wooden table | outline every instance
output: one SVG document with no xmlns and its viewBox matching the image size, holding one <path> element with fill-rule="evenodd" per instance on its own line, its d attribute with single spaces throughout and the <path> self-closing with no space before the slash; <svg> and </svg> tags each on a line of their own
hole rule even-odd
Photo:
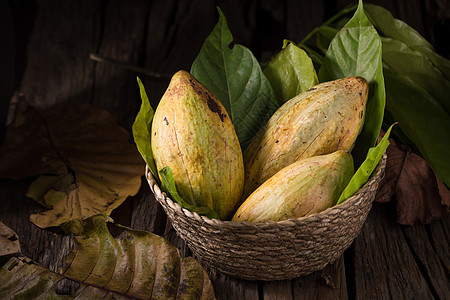
<svg viewBox="0 0 450 300">
<path fill-rule="evenodd" d="M 8 1 L 15 29 L 15 80 L 14 89 L 24 93 L 28 101 L 39 109 L 63 101 L 78 103 L 92 103 L 107 110 L 117 117 L 119 124 L 131 132 L 131 125 L 140 106 L 136 75 L 142 78 L 154 108 L 168 85 L 169 77 L 180 68 L 188 71 L 204 40 L 217 21 L 216 2 L 199 0 L 131 1 L 110 0 L 74 1 L 39 0 L 34 2 Z M 311 275 L 290 280 L 268 282 L 246 281 L 218 274 L 211 274 L 217 299 L 450 299 L 450 254 L 449 249 L 450 217 L 428 225 L 402 226 L 396 223 L 395 206 L 375 203 L 362 231 L 350 248 L 333 264 Z M 294 1 L 247 1 L 218 1 L 227 18 L 236 41 L 252 49 L 257 59 L 268 59 L 280 46 L 283 38 L 299 40 L 350 1 L 336 1 L 331 6 L 324 1 L 306 1 L 302 4 Z M 0 181 L 0 220 L 17 232 L 21 242 L 23 254 L 45 267 L 55 270 L 74 245 L 73 239 L 63 235 L 57 230 L 41 230 L 29 222 L 29 215 L 45 209 L 24 195 L 32 178 L 17 181 L 5 179 Z M 165 237 L 174 243 L 183 255 L 190 255 L 189 250 L 170 225 L 161 207 L 154 199 L 144 178 L 139 193 L 129 199 L 111 215 L 116 222 L 138 229 L 150 231 Z M 439 31 L 429 32 L 433 20 L 431 11 L 422 12 L 419 1 L 402 1 L 397 2 L 380 1 L 398 17 L 402 18 L 432 40 L 438 41 Z M 160 74 L 161 78 L 128 70 L 122 66 L 94 61 L 90 57 L 91 52 L 131 65 L 144 67 L 148 71 Z M 61 290 L 71 292 L 71 286 L 61 286 Z M 6 99 L 2 99 L 3 110 L 7 105 Z"/>
</svg>

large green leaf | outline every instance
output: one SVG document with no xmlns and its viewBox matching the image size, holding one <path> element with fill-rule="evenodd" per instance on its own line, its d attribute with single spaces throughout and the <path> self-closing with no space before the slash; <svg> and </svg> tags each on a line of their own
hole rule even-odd
<svg viewBox="0 0 450 300">
<path fill-rule="evenodd" d="M 450 60 L 446 59 L 435 52 L 431 44 L 416 31 L 406 23 L 393 17 L 391 13 L 386 8 L 371 4 L 366 4 L 365 9 L 366 13 L 374 25 L 382 36 L 391 38 L 402 42 L 412 49 L 420 52 L 430 60 L 442 73 L 450 81 Z"/>
<path fill-rule="evenodd" d="M 384 118 L 384 124 L 391 124 L 396 121 L 400 122 L 393 130 L 391 135 L 398 141 L 408 145 L 417 153 L 422 155 L 433 167 L 443 181 L 449 186 L 449 181 L 442 177 L 446 172 L 442 170 L 448 166 L 446 150 L 448 145 L 449 136 L 444 133 L 448 129 L 450 106 L 450 83 L 449 79 L 450 61 L 436 54 L 431 46 L 419 33 L 402 21 L 395 19 L 390 12 L 383 8 L 375 5 L 365 5 L 366 12 L 381 36 L 383 53 L 384 73 L 389 75 L 390 79 L 386 78 L 386 108 Z M 329 30 L 319 31 L 317 42 L 326 47 L 333 37 L 333 27 Z"/>
<path fill-rule="evenodd" d="M 276 97 L 281 105 L 288 100 L 309 89 L 318 83 L 318 78 L 311 59 L 304 50 L 292 43 L 288 42 L 288 44 L 272 59 L 264 70 L 265 75 L 271 84 L 274 90 Z"/>
<path fill-rule="evenodd" d="M 151 106 L 143 84 L 141 80 L 138 77 L 137 80 L 139 86 L 142 103 L 139 111 L 132 126 L 132 130 L 134 139 L 138 150 L 146 163 L 155 179 L 158 180 L 158 175 L 151 147 L 151 129 L 154 112 L 153 108 Z"/>
<path fill-rule="evenodd" d="M 448 113 L 450 113 L 450 99 L 449 95 L 450 91 L 450 82 L 434 64 L 421 52 L 413 49 L 403 42 L 389 38 L 382 38 L 383 52 L 383 62 L 396 72 L 406 75 L 418 85 L 432 95 L 435 99 L 441 103 Z"/>
<path fill-rule="evenodd" d="M 367 14 L 381 35 L 388 38 L 383 40 L 383 60 L 387 62 L 394 70 L 404 74 L 408 74 L 415 82 L 423 87 L 431 94 L 450 112 L 450 98 L 447 96 L 449 92 L 450 70 L 450 60 L 447 59 L 436 53 L 431 44 L 414 29 L 404 22 L 393 17 L 389 11 L 382 7 L 368 4 L 365 8 Z M 397 55 L 393 53 L 395 47 L 401 52 Z"/>
<path fill-rule="evenodd" d="M 319 71 L 324 58 L 322 54 L 318 50 L 314 49 L 308 45 L 305 44 L 300 42 L 300 43 L 297 44 L 297 46 L 303 49 L 308 55 L 311 59 L 313 63 L 316 73 L 317 75 L 318 69 Z"/>
<path fill-rule="evenodd" d="M 395 19 L 389 11 L 379 6 L 368 4 L 364 6 L 366 14 L 377 30 L 382 40 L 382 55 L 383 63 L 388 65 L 394 70 L 408 76 L 432 95 L 450 112 L 450 97 L 447 96 L 450 92 L 450 60 L 446 59 L 435 52 L 431 44 L 421 36 L 418 32 L 401 20 Z M 332 26 L 321 26 L 317 31 L 317 37 L 316 41 L 317 45 L 320 49 L 327 49 L 331 41 L 337 33 L 340 27 L 337 23 Z"/>
<path fill-rule="evenodd" d="M 219 9 L 219 22 L 205 41 L 199 54 L 193 63 L 191 70 L 192 75 L 215 94 L 225 107 L 233 123 L 243 151 L 259 129 L 263 126 L 278 107 L 278 104 L 271 86 L 261 69 L 258 62 L 249 49 L 236 43 L 231 50 L 229 46 L 233 39 L 223 12 Z"/>
<path fill-rule="evenodd" d="M 424 158 L 428 161 L 441 180 L 450 186 L 450 165 L 448 161 L 450 114 L 450 60 L 446 59 L 435 52 L 431 44 L 415 30 L 403 21 L 394 18 L 388 10 L 375 5 L 366 5 L 366 12 L 383 37 L 383 59 L 385 66 L 387 103 L 386 108 L 386 115 L 390 120 L 399 122 L 398 128 L 395 132 L 399 136 L 401 141 L 408 144 Z"/>
<path fill-rule="evenodd" d="M 386 109 L 393 120 L 398 121 L 398 125 L 402 131 L 414 144 L 420 152 L 424 159 L 427 160 L 440 179 L 450 187 L 450 167 L 448 155 L 450 147 L 450 116 L 438 101 L 429 93 L 414 81 L 407 76 L 396 72 L 387 67 L 384 70 L 386 81 L 386 86 L 387 98 Z"/>
<path fill-rule="evenodd" d="M 355 147 L 352 152 L 355 159 L 355 165 L 358 166 L 362 163 L 369 148 L 374 145 L 381 129 L 385 104 L 385 93 L 382 63 L 382 54 L 381 41 L 375 29 L 366 16 L 364 12 L 362 1 L 360 0 L 358 7 L 354 15 L 338 33 L 332 41 L 327 52 L 321 68 L 319 72 L 319 81 L 321 82 L 333 80 L 350 76 L 362 76 L 369 82 L 369 97 L 366 107 L 365 122 L 361 133 L 356 142 Z"/>
</svg>

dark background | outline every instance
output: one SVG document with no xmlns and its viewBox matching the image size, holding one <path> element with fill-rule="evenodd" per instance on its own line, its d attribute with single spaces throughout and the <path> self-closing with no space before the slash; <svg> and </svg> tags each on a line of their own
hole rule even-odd
<svg viewBox="0 0 450 300">
<path fill-rule="evenodd" d="M 189 69 L 203 42 L 217 21 L 218 15 L 215 7 L 220 6 L 224 12 L 235 41 L 249 47 L 258 60 L 266 60 L 279 50 L 285 38 L 298 42 L 316 27 L 348 5 L 356 4 L 358 1 L 342 0 L 331 1 L 319 0 L 296 1 L 292 0 L 244 0 L 218 1 L 204 0 L 182 1 L 169 0 L 159 1 L 124 1 L 102 0 L 94 1 L 2 0 L 0 20 L 1 55 L 0 110 L 0 142 L 4 138 L 6 114 L 9 100 L 14 91 L 22 91 L 30 102 L 39 107 L 45 107 L 59 101 L 96 102 L 95 97 L 102 97 L 101 86 L 80 85 L 76 97 L 59 95 L 57 91 L 64 80 L 73 76 L 72 69 L 79 63 L 92 70 L 85 70 L 84 76 L 91 76 L 100 70 L 99 64 L 89 59 L 89 53 L 96 53 L 169 76 L 180 69 Z M 431 42 L 439 53 L 448 58 L 450 54 L 450 0 L 380 0 L 364 2 L 381 5 L 390 10 L 394 16 L 406 22 Z M 130 128 L 133 115 L 137 112 L 139 100 L 136 93 L 130 95 L 120 94 L 124 86 L 134 85 L 136 73 L 124 72 L 117 77 L 105 80 L 116 80 L 117 91 L 102 94 L 108 96 L 113 93 L 134 103 L 128 103 L 129 117 L 122 116 L 115 111 L 124 107 L 110 106 L 114 100 L 103 99 L 99 104 L 117 116 L 124 127 Z M 33 68 L 46 70 L 61 66 L 60 77 L 55 84 L 50 77 L 46 85 L 23 84 L 23 75 L 31 59 Z M 148 76 L 141 75 L 150 90 L 149 95 L 155 107 L 167 84 L 168 78 L 156 80 Z M 29 42 L 35 26 L 44 27 L 44 32 Z M 109 25 L 114 23 L 114 29 Z"/>
</svg>

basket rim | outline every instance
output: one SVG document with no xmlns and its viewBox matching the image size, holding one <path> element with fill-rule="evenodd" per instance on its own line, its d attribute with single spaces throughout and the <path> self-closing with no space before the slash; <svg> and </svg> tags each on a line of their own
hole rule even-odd
<svg viewBox="0 0 450 300">
<path fill-rule="evenodd" d="M 239 222 L 228 220 L 212 219 L 206 216 L 200 215 L 196 212 L 191 211 L 183 207 L 178 203 L 174 201 L 164 192 L 161 189 L 146 163 L 145 175 L 149 185 L 155 197 L 158 202 L 164 201 L 171 208 L 189 218 L 195 219 L 203 223 L 206 223 L 212 226 L 222 226 L 239 228 L 250 227 L 262 229 L 266 227 L 277 226 L 292 226 L 305 223 L 309 221 L 314 221 L 320 218 L 326 218 L 327 215 L 332 214 L 339 213 L 342 208 L 349 206 L 354 202 L 358 201 L 359 195 L 363 193 L 383 175 L 386 166 L 387 154 L 385 151 L 380 161 L 365 184 L 353 195 L 340 204 L 332 206 L 320 212 L 297 218 L 292 218 L 284 220 L 278 221 L 252 222 L 245 221 Z"/>
</svg>

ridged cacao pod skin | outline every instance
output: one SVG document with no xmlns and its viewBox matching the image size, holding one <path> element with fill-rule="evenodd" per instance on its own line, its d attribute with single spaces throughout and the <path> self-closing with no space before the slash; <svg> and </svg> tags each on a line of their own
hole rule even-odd
<svg viewBox="0 0 450 300">
<path fill-rule="evenodd" d="M 186 71 L 179 71 L 173 75 L 172 79 L 155 112 L 152 127 L 152 138 L 151 143 L 156 165 L 158 170 L 168 166 L 172 169 L 177 190 L 181 197 L 192 204 L 199 206 L 205 206 L 216 211 L 221 219 L 229 219 L 237 207 L 243 190 L 244 177 L 243 156 L 238 139 L 231 121 L 224 107 L 211 91 L 205 87 Z"/>
<path fill-rule="evenodd" d="M 302 93 L 288 101 L 278 109 L 261 130 L 257 134 L 244 153 L 245 179 L 243 198 L 247 197 L 255 189 L 281 169 L 298 160 L 314 156 L 332 153 L 338 150 L 350 151 L 353 147 L 356 139 L 362 128 L 364 121 L 365 108 L 368 94 L 368 84 L 364 78 L 354 76 L 346 78 L 319 84 L 307 91 Z"/>
<path fill-rule="evenodd" d="M 238 222 L 246 221 L 251 222 L 280 221 L 288 219 L 301 217 L 322 211 L 334 205 L 342 192 L 347 185 L 354 173 L 353 159 L 350 153 L 340 150 L 330 154 L 317 156 L 296 161 L 278 172 L 255 190 L 243 203 L 236 212 L 232 220 Z"/>
</svg>

